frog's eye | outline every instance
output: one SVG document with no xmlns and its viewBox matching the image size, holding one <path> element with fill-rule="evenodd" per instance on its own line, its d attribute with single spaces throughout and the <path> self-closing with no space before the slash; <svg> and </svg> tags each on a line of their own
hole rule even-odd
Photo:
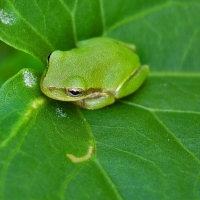
<svg viewBox="0 0 200 200">
<path fill-rule="evenodd" d="M 67 91 L 66 92 L 69 97 L 78 97 L 82 95 L 84 91 L 83 89 L 79 88 L 69 88 L 65 90 Z"/>
<path fill-rule="evenodd" d="M 50 53 L 47 58 L 47 63 L 49 63 L 50 57 L 52 53 Z"/>
</svg>

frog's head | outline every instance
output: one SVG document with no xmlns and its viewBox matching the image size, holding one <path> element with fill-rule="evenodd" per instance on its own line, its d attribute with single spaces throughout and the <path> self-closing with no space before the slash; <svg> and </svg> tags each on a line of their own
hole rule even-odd
<svg viewBox="0 0 200 200">
<path fill-rule="evenodd" d="M 67 58 L 69 54 L 67 54 L 67 52 L 56 51 L 54 52 L 48 56 L 47 61 L 47 67 L 41 79 L 40 86 L 43 93 L 49 97 L 55 99 L 63 101 L 78 101 L 86 98 L 90 98 L 90 97 L 94 91 L 90 88 L 88 90 L 86 82 L 82 76 L 78 75 L 70 74 L 70 70 L 68 68 L 67 70 L 68 63 L 66 63 Z M 72 64 L 70 68 L 73 68 Z"/>
</svg>

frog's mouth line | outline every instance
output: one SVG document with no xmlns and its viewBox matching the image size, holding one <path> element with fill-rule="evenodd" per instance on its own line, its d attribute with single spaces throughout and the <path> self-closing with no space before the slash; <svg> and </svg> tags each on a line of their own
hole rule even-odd
<svg viewBox="0 0 200 200">
<path fill-rule="evenodd" d="M 71 101 L 75 102 L 76 101 L 80 101 L 86 99 L 96 99 L 101 97 L 105 95 L 103 94 L 110 94 L 115 95 L 115 91 L 113 90 L 101 89 L 97 89 L 91 88 L 84 92 L 83 92 L 81 96 L 73 97 L 68 96 L 67 93 L 66 88 L 58 88 L 51 86 L 49 86 L 48 89 L 51 93 L 52 94 L 51 96 L 46 92 L 44 91 L 42 92 L 51 98 L 56 100 L 65 101 Z"/>
</svg>

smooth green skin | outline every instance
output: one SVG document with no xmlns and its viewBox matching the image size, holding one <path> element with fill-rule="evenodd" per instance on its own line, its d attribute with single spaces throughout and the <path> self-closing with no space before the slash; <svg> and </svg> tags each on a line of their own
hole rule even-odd
<svg viewBox="0 0 200 200">
<path fill-rule="evenodd" d="M 128 95 L 134 92 L 139 88 L 146 78 L 149 72 L 149 67 L 145 65 L 140 67 L 139 57 L 133 52 L 135 48 L 133 45 L 127 44 L 114 40 L 106 38 L 93 38 L 80 43 L 78 47 L 69 51 L 54 51 L 50 56 L 47 68 L 42 77 L 40 86 L 43 93 L 53 99 L 64 101 L 71 101 L 82 108 L 91 109 L 99 109 L 115 102 L 115 100 Z M 68 96 L 67 90 L 79 88 L 84 91 L 79 97 Z"/>
</svg>

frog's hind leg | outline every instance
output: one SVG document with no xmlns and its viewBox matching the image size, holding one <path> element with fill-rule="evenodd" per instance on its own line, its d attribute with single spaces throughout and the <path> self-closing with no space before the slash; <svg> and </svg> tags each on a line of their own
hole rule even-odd
<svg viewBox="0 0 200 200">
<path fill-rule="evenodd" d="M 114 40 L 115 42 L 129 49 L 134 52 L 136 51 L 136 49 L 135 45 L 129 43 L 125 43 L 120 41 Z"/>
<path fill-rule="evenodd" d="M 119 99 L 132 93 L 138 89 L 142 84 L 146 78 L 149 72 L 149 66 L 145 65 L 143 66 L 142 66 L 131 76 L 124 82 L 122 86 L 120 86 L 115 95 L 115 97 Z"/>
</svg>

